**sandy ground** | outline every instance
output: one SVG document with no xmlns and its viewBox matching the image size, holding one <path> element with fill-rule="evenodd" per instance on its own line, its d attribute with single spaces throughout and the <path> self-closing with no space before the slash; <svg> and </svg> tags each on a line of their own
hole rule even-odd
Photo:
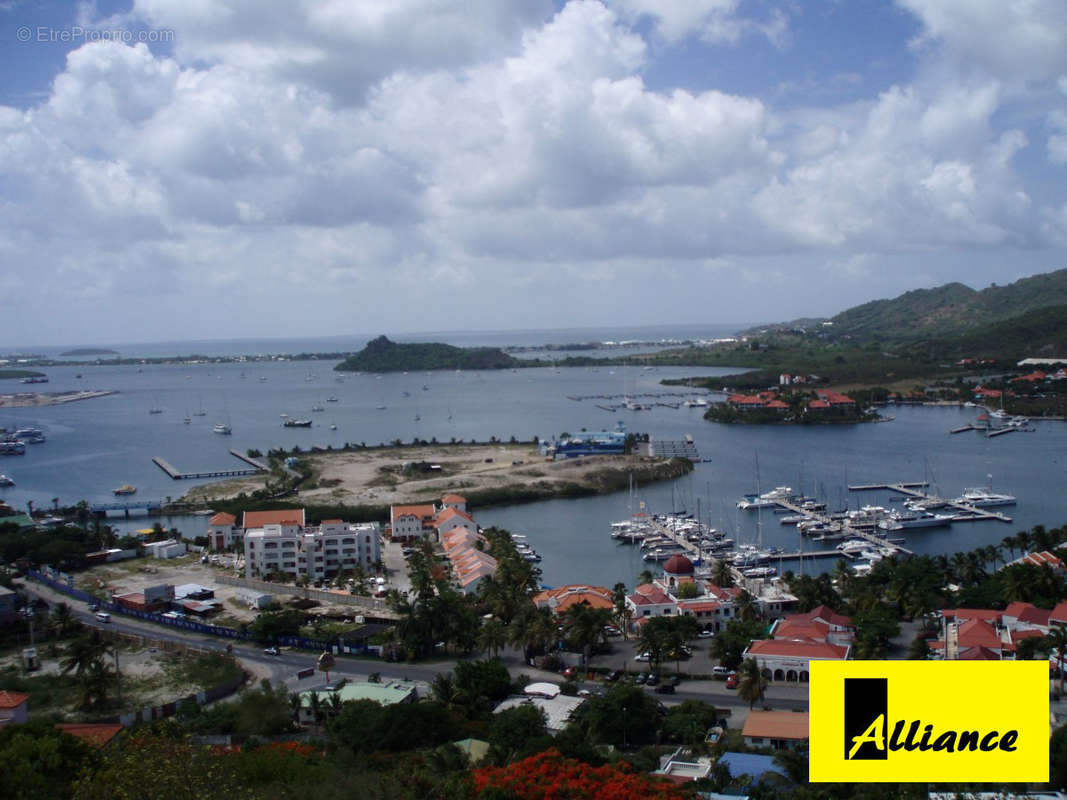
<svg viewBox="0 0 1067 800">
<path fill-rule="evenodd" d="M 87 390 L 83 391 L 58 393 L 38 392 L 32 392 L 9 394 L 0 394 L 0 408 L 29 407 L 37 407 L 61 404 L 100 397 L 115 394 L 114 391 Z"/>
<path fill-rule="evenodd" d="M 307 456 L 315 470 L 317 487 L 300 492 L 305 502 L 381 505 L 431 500 L 449 492 L 464 493 L 478 490 L 536 483 L 547 485 L 589 482 L 592 474 L 605 469 L 627 469 L 639 463 L 649 463 L 651 459 L 638 456 L 597 456 L 559 461 L 548 461 L 540 455 L 536 446 L 528 444 L 498 444 L 391 448 L 360 451 L 317 453 Z M 263 487 L 263 478 L 255 477 L 199 487 L 188 494 L 189 499 L 220 499 Z M 404 474 L 403 464 L 424 462 L 442 467 L 439 471 Z"/>
</svg>

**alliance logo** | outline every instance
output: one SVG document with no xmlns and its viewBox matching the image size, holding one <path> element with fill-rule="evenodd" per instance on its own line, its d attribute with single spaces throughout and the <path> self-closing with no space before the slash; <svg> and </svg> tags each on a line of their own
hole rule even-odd
<svg viewBox="0 0 1067 800">
<path fill-rule="evenodd" d="M 1048 772 L 1048 689 L 1047 666 L 1044 662 L 930 662 L 866 662 L 813 662 L 811 666 L 810 709 L 810 780 L 835 782 L 1046 781 Z"/>
</svg>

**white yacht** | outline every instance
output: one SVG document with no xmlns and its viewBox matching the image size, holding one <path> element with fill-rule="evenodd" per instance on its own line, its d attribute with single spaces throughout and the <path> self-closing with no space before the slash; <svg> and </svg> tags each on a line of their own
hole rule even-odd
<svg viewBox="0 0 1067 800">
<path fill-rule="evenodd" d="M 956 502 L 962 503 L 976 507 L 987 507 L 1013 505 L 1017 502 L 1016 497 L 1008 494 L 996 493 L 986 489 L 978 488 L 965 488 L 961 496 Z"/>
<path fill-rule="evenodd" d="M 232 434 L 232 429 L 230 425 L 223 423 L 218 423 L 214 425 L 213 430 L 214 433 L 224 435 L 228 435 Z"/>
<path fill-rule="evenodd" d="M 15 481 L 8 476 L 0 472 L 0 487 L 6 487 L 15 486 Z"/>
<path fill-rule="evenodd" d="M 765 493 L 757 495 L 747 495 L 737 503 L 737 508 L 744 510 L 775 506 L 779 500 L 789 500 L 795 496 L 791 487 L 782 486 Z"/>
</svg>

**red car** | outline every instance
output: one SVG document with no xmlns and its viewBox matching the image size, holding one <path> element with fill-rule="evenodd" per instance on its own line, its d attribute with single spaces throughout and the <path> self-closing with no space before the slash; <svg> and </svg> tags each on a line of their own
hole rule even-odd
<svg viewBox="0 0 1067 800">
<path fill-rule="evenodd" d="M 736 689 L 738 685 L 738 677 L 736 672 L 731 672 L 728 676 L 725 683 L 725 688 L 730 689 Z"/>
<path fill-rule="evenodd" d="M 575 675 L 576 669 L 574 666 L 567 666 L 562 672 L 563 677 L 570 679 Z"/>
</svg>

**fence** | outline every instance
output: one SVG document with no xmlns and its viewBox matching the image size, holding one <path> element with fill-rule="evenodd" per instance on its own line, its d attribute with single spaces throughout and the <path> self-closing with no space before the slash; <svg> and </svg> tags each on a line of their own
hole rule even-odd
<svg viewBox="0 0 1067 800">
<path fill-rule="evenodd" d="M 391 616 L 384 600 L 377 598 L 337 593 L 311 588 L 303 588 L 287 584 L 275 583 L 254 579 L 245 579 L 219 575 L 216 579 L 220 584 L 251 589 L 265 593 L 295 595 L 330 604 L 340 604 L 357 606 L 376 612 L 378 616 Z"/>
<path fill-rule="evenodd" d="M 110 612 L 140 619 L 157 624 L 201 634 L 241 641 L 249 641 L 255 638 L 254 632 L 208 624 L 184 618 L 175 618 L 151 612 L 146 612 L 129 609 L 114 603 L 101 602 L 95 597 L 75 588 L 68 583 L 30 569 L 26 576 L 57 591 L 88 603 L 100 603 L 100 608 Z M 363 655 L 378 652 L 362 644 L 347 644 L 343 642 L 332 642 L 296 636 L 282 636 L 276 638 L 276 643 L 282 646 L 321 652 L 329 650 L 335 654 L 345 653 Z"/>
</svg>

